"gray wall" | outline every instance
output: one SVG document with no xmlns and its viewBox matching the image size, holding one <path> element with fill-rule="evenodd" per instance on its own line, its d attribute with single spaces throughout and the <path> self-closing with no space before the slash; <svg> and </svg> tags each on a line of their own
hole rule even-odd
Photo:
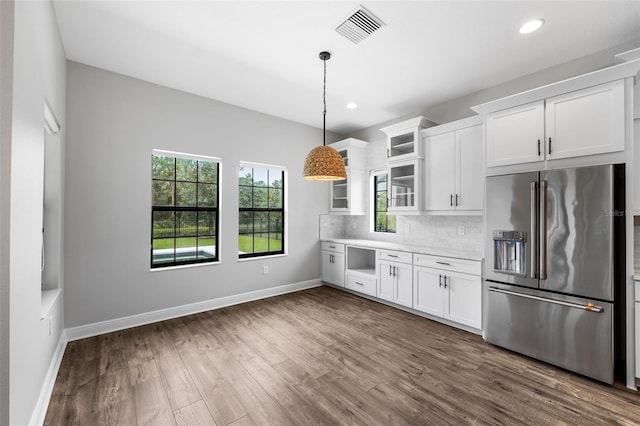
<svg viewBox="0 0 640 426">
<path fill-rule="evenodd" d="M 307 153 L 322 142 L 321 130 L 138 80 L 73 62 L 68 62 L 68 133 L 66 151 L 65 244 L 65 327 L 69 328 L 282 285 L 317 279 L 321 275 L 318 236 L 318 217 L 328 209 L 328 184 L 306 181 L 301 178 L 303 162 Z M 150 271 L 151 163 L 152 148 L 218 157 L 222 158 L 221 191 L 220 264 Z M 284 166 L 288 169 L 288 256 L 239 262 L 237 258 L 238 199 L 237 190 L 238 165 L 241 160 Z M 269 265 L 269 275 L 262 275 L 262 265 Z"/>
<path fill-rule="evenodd" d="M 13 70 L 11 116 L 11 135 L 10 146 L 6 147 L 3 133 L 2 154 L 2 244 L 3 288 L 8 275 L 9 296 L 9 425 L 25 425 L 37 421 L 32 416 L 38 413 L 36 407 L 62 333 L 62 297 L 54 305 L 48 318 L 41 320 L 41 277 L 40 266 L 43 206 L 44 116 L 44 99 L 48 99 L 63 127 L 65 122 L 66 62 L 51 1 L 28 2 L 15 2 L 13 37 Z M 60 145 L 64 145 L 64 129 L 57 139 Z M 8 210 L 10 221 L 7 238 L 6 216 Z M 4 156 L 10 149 L 10 163 Z M 6 304 L 2 303 L 4 324 Z M 6 413 L 2 412 L 2 422 L 7 421 Z M 3 27 L 3 63 L 4 59 L 4 31 Z M 2 354 L 6 354 L 4 338 Z M 53 325 L 49 332 L 49 319 Z"/>
<path fill-rule="evenodd" d="M 10 339 L 10 292 L 9 247 L 10 213 L 9 204 L 10 198 L 11 144 L 13 65 L 14 0 L 0 1 L 0 425 L 5 425 L 9 423 L 9 417 Z"/>
</svg>

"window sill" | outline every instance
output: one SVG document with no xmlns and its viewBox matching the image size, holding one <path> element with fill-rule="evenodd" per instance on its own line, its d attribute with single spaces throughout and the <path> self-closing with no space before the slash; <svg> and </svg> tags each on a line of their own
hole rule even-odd
<svg viewBox="0 0 640 426">
<path fill-rule="evenodd" d="M 150 268 L 150 272 L 159 272 L 171 270 L 175 270 L 193 268 L 210 266 L 217 265 L 221 263 L 221 261 L 214 261 L 216 262 L 197 263 L 182 265 L 169 266 L 165 267 Z"/>
<path fill-rule="evenodd" d="M 274 258 L 285 257 L 289 255 L 285 252 L 284 254 L 270 255 L 264 256 L 260 256 L 244 258 L 238 258 L 238 262 L 252 261 L 259 260 L 270 259 Z"/>
</svg>

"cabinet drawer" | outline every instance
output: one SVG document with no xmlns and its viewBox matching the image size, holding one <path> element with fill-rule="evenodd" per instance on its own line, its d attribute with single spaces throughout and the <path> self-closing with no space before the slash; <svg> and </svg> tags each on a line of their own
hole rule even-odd
<svg viewBox="0 0 640 426">
<path fill-rule="evenodd" d="M 352 290 L 368 294 L 374 296 L 376 295 L 376 289 L 377 279 L 374 277 L 369 277 L 359 274 L 351 272 L 347 272 L 347 278 L 346 287 Z"/>
<path fill-rule="evenodd" d="M 380 250 L 378 253 L 378 258 L 381 259 L 396 262 L 412 264 L 412 253 L 399 251 Z"/>
<path fill-rule="evenodd" d="M 476 261 L 429 255 L 414 254 L 414 260 L 413 258 L 414 265 L 451 271 L 476 275 L 481 275 L 481 262 Z"/>
<path fill-rule="evenodd" d="M 343 244 L 328 242 L 322 242 L 322 250 L 325 251 L 330 251 L 340 253 L 344 253 L 345 251 L 345 245 Z"/>
</svg>

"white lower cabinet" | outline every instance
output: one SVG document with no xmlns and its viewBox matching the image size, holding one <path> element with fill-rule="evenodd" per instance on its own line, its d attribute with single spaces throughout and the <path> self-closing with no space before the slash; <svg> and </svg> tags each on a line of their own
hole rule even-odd
<svg viewBox="0 0 640 426">
<path fill-rule="evenodd" d="M 336 285 L 343 286 L 345 285 L 345 248 L 344 244 L 331 243 L 327 242 L 322 242 L 322 260 L 321 265 L 322 281 Z"/>
<path fill-rule="evenodd" d="M 411 253 L 402 252 L 386 251 L 379 251 L 377 268 L 378 272 L 378 282 L 377 297 L 389 301 L 408 307 L 412 307 L 413 303 L 413 274 L 412 257 Z"/>
<path fill-rule="evenodd" d="M 478 329 L 482 328 L 482 291 L 481 268 L 480 262 L 445 258 L 441 257 L 422 255 L 414 255 L 414 278 L 413 283 L 414 309 L 461 324 Z M 464 273 L 459 271 L 472 272 L 476 273 Z"/>
<path fill-rule="evenodd" d="M 376 296 L 376 278 L 371 276 L 353 271 L 347 271 L 346 278 L 346 288 L 373 296 Z"/>
<path fill-rule="evenodd" d="M 635 291 L 634 295 L 635 299 L 635 358 L 635 377 L 640 378 L 640 281 L 636 280 L 634 283 Z"/>
</svg>

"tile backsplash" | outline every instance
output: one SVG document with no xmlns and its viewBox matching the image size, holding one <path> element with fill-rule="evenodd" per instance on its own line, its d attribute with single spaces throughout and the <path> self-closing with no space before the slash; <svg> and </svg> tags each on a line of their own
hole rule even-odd
<svg viewBox="0 0 640 426">
<path fill-rule="evenodd" d="M 455 249 L 483 253 L 483 216 L 396 216 L 396 233 L 370 232 L 370 220 L 368 215 L 351 216 L 347 215 L 327 215 L 320 215 L 320 239 L 327 238 L 364 239 L 390 242 L 417 246 L 447 249 Z M 459 235 L 459 227 L 464 227 L 464 235 Z"/>
</svg>

